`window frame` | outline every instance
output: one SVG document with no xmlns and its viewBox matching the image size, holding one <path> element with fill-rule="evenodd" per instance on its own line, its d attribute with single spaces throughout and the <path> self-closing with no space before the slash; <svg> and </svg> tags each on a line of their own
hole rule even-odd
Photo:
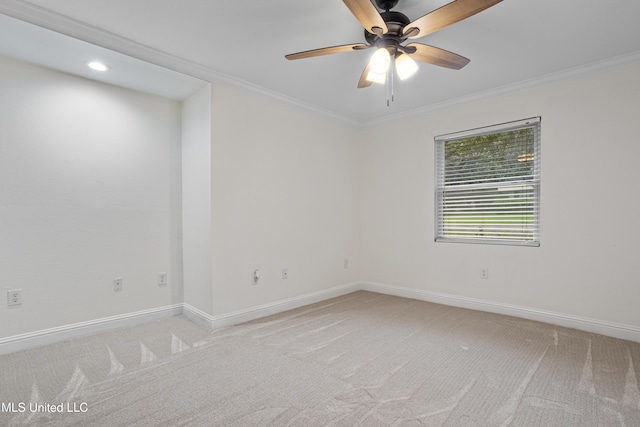
<svg viewBox="0 0 640 427">
<path fill-rule="evenodd" d="M 540 181 L 541 151 L 540 147 L 541 117 L 533 117 L 526 119 L 520 120 L 479 128 L 442 135 L 434 137 L 435 165 L 434 205 L 435 209 L 434 242 L 485 244 L 536 247 L 540 246 Z M 534 128 L 534 155 L 532 161 L 532 175 L 530 179 L 523 179 L 519 176 L 517 180 L 498 185 L 494 182 L 475 184 L 468 190 L 462 190 L 463 186 L 445 185 L 445 147 L 448 142 L 457 141 L 467 138 L 507 132 L 527 128 Z M 503 184 L 505 188 L 532 187 L 531 192 L 533 196 L 532 211 L 532 239 L 514 239 L 480 236 L 455 236 L 446 234 L 444 205 L 445 196 L 462 191 L 468 192 L 476 190 L 484 191 L 497 190 Z"/>
</svg>

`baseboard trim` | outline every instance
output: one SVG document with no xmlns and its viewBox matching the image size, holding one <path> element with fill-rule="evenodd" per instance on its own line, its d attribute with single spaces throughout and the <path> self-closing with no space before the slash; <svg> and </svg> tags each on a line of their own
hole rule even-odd
<svg viewBox="0 0 640 427">
<path fill-rule="evenodd" d="M 632 341 L 640 342 L 640 327 L 595 319 L 513 305 L 477 299 L 427 291 L 373 282 L 361 282 L 360 289 L 367 291 L 453 306 L 523 318 L 599 334 Z"/>
<path fill-rule="evenodd" d="M 0 339 L 0 354 L 6 354 L 31 348 L 49 344 L 124 327 L 134 326 L 139 324 L 183 314 L 183 304 L 176 304 L 168 306 L 114 316 L 83 322 L 46 329 L 24 334 L 12 336 Z"/>
<path fill-rule="evenodd" d="M 183 307 L 183 315 L 192 321 L 210 330 L 214 328 L 212 328 L 213 317 L 207 313 L 204 312 L 184 302 Z"/>
<path fill-rule="evenodd" d="M 18 351 L 124 327 L 134 326 L 139 324 L 183 314 L 193 321 L 211 330 L 253 320 L 344 295 L 361 290 L 446 305 L 501 314 L 538 321 L 632 341 L 640 342 L 640 327 L 583 317 L 478 299 L 372 282 L 354 282 L 331 288 L 217 316 L 210 315 L 188 304 L 183 303 L 62 326 L 4 338 L 0 339 L 0 355 Z"/>
<path fill-rule="evenodd" d="M 152 321 L 179 315 L 183 315 L 195 322 L 212 330 L 218 328 L 248 321 L 304 306 L 310 304 L 351 293 L 360 289 L 360 282 L 355 282 L 324 290 L 246 309 L 218 316 L 212 316 L 188 304 L 184 303 L 88 321 L 46 329 L 0 339 L 0 355 L 6 354 L 102 332 L 124 327 L 128 327 Z"/>
<path fill-rule="evenodd" d="M 184 315 L 192 320 L 213 330 L 222 327 L 229 326 L 253 320 L 304 306 L 354 292 L 361 289 L 360 282 L 354 282 L 324 290 L 286 299 L 225 314 L 216 316 L 209 315 L 193 307 L 188 304 L 184 304 Z"/>
</svg>

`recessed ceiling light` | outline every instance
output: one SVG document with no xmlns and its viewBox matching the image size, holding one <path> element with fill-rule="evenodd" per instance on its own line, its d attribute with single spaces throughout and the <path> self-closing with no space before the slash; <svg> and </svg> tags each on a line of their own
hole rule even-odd
<svg viewBox="0 0 640 427">
<path fill-rule="evenodd" d="M 109 67 L 106 65 L 98 61 L 92 61 L 87 63 L 88 67 L 96 71 L 105 71 L 109 70 Z"/>
</svg>

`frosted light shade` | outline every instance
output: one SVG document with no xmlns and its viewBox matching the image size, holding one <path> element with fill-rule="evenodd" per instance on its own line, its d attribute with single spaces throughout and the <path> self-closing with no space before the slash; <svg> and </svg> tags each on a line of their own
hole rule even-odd
<svg viewBox="0 0 640 427">
<path fill-rule="evenodd" d="M 389 68 L 391 62 L 389 51 L 385 48 L 379 48 L 372 56 L 369 63 L 369 67 L 372 72 L 379 74 L 386 73 Z"/>
<path fill-rule="evenodd" d="M 418 69 L 418 66 L 416 62 L 406 54 L 402 53 L 395 60 L 395 64 L 397 73 L 400 79 L 403 80 L 415 74 Z"/>
<path fill-rule="evenodd" d="M 386 72 L 381 73 L 377 73 L 370 69 L 368 73 L 367 72 L 366 80 L 375 83 L 381 84 L 385 84 L 386 82 Z"/>
</svg>

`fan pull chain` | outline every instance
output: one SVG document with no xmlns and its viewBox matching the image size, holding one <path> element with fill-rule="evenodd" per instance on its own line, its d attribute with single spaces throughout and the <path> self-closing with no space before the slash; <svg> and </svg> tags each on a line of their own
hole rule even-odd
<svg viewBox="0 0 640 427">
<path fill-rule="evenodd" d="M 387 107 L 390 107 L 390 95 L 391 79 L 391 75 L 390 71 L 387 75 L 387 85 L 386 83 L 387 91 Z"/>
<path fill-rule="evenodd" d="M 390 68 L 391 68 L 391 102 L 394 102 L 394 86 L 395 68 L 393 64 L 392 64 Z"/>
<path fill-rule="evenodd" d="M 387 74 L 387 107 L 390 107 L 390 103 L 394 103 L 394 68 L 395 67 L 391 66 L 388 73 Z"/>
</svg>

